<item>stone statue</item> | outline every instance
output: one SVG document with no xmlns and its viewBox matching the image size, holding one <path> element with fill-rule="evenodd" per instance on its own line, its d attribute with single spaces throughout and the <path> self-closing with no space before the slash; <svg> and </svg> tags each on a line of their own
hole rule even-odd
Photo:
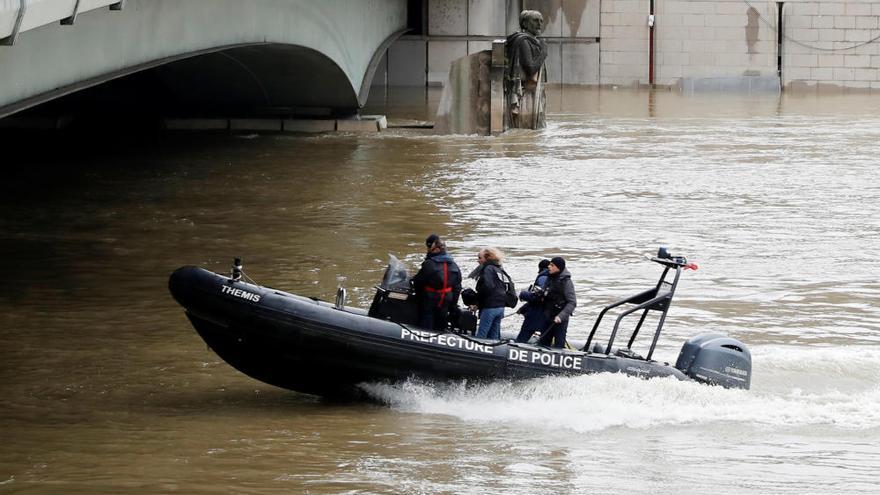
<svg viewBox="0 0 880 495">
<path fill-rule="evenodd" d="M 544 42 L 536 37 L 543 31 L 543 16 L 539 11 L 523 10 L 519 18 L 521 31 L 508 36 L 505 47 L 506 63 L 504 75 L 505 113 L 505 127 L 535 129 L 545 127 L 544 109 L 545 105 L 544 83 L 547 79 L 544 65 L 547 55 L 547 48 Z"/>
</svg>

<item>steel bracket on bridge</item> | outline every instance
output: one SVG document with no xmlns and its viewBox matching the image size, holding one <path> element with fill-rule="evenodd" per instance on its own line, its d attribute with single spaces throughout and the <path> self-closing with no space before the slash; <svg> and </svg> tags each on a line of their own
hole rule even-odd
<svg viewBox="0 0 880 495">
<path fill-rule="evenodd" d="M 10 46 L 14 45 L 17 39 L 23 19 L 27 9 L 27 0 L 19 0 L 19 9 L 14 25 L 12 33 L 7 37 L 0 40 L 0 45 L 6 46 Z"/>
<path fill-rule="evenodd" d="M 74 25 L 79 10 L 80 0 L 76 0 L 71 16 L 61 20 L 60 23 L 62 25 Z"/>
</svg>

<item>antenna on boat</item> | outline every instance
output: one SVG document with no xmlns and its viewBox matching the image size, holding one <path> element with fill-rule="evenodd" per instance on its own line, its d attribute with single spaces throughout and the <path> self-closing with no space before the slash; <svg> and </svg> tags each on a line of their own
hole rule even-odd
<svg viewBox="0 0 880 495">
<path fill-rule="evenodd" d="M 234 281 L 239 281 L 242 276 L 242 263 L 241 258 L 235 257 L 232 269 L 231 278 Z"/>
<path fill-rule="evenodd" d="M 345 308 L 345 299 L 348 294 L 342 284 L 345 283 L 345 277 L 337 277 L 336 280 L 340 283 L 336 288 L 336 309 L 341 309 Z"/>
<path fill-rule="evenodd" d="M 345 302 L 347 294 L 347 292 L 345 288 L 340 285 L 337 289 L 336 299 L 335 304 L 335 308 L 340 310 L 344 309 Z"/>
</svg>

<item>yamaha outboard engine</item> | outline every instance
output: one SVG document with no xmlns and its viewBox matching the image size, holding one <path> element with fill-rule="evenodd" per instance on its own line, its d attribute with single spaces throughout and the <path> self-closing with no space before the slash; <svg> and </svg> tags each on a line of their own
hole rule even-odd
<svg viewBox="0 0 880 495">
<path fill-rule="evenodd" d="M 736 388 L 749 389 L 751 374 L 751 355 L 745 345 L 738 340 L 717 334 L 701 334 L 690 339 L 683 345 L 677 361 L 675 367 L 693 379 L 705 383 L 722 386 L 726 388 Z"/>
</svg>

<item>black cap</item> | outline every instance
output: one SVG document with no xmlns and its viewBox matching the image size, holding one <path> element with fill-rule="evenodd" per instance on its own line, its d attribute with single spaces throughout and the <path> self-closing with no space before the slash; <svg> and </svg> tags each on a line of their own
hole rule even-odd
<svg viewBox="0 0 880 495">
<path fill-rule="evenodd" d="M 550 260 L 552 264 L 556 266 L 560 271 L 564 270 L 566 266 L 566 262 L 562 257 L 556 256 L 558 257 L 554 257 Z"/>
<path fill-rule="evenodd" d="M 440 240 L 440 237 L 436 234 L 432 234 L 427 237 L 425 241 L 426 246 L 429 250 L 433 245 L 433 244 L 439 240 Z"/>
<path fill-rule="evenodd" d="M 539 263 L 538 265 L 539 271 L 541 271 L 547 269 L 548 265 L 550 264 L 550 260 L 546 259 L 542 259 Z"/>
</svg>

